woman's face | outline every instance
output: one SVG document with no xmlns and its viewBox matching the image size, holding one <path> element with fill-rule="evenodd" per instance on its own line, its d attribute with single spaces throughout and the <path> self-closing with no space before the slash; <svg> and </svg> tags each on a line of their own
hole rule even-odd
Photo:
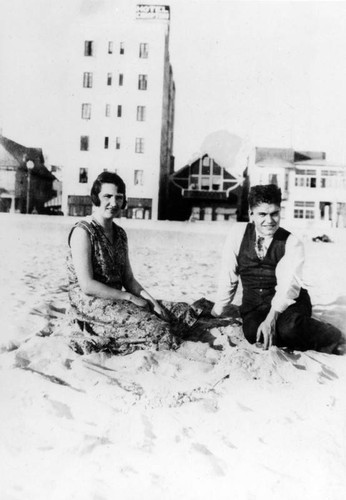
<svg viewBox="0 0 346 500">
<path fill-rule="evenodd" d="M 98 196 L 99 196 L 100 204 L 97 210 L 101 217 L 105 219 L 111 219 L 120 216 L 121 210 L 123 204 L 124 196 L 122 193 L 118 193 L 118 188 L 115 184 L 105 183 L 101 185 L 101 190 Z"/>
</svg>

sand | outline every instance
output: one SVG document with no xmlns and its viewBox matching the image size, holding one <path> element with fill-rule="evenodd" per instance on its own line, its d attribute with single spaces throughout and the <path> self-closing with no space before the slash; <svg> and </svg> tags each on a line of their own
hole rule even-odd
<svg viewBox="0 0 346 500">
<path fill-rule="evenodd" d="M 74 218 L 0 214 L 1 301 L 0 382 L 0 496 L 1 500 L 20 500 L 207 499 L 318 499 L 341 500 L 346 490 L 346 368 L 345 357 L 313 352 L 288 354 L 274 347 L 267 352 L 245 343 L 240 327 L 228 327 L 217 332 L 217 342 L 222 350 L 213 349 L 208 344 L 185 342 L 177 352 L 138 352 L 126 357 L 111 357 L 104 354 L 78 356 L 66 346 L 64 323 L 67 295 L 65 269 L 66 237 Z M 203 297 L 213 300 L 222 245 L 231 223 L 184 223 L 120 220 L 129 237 L 132 266 L 139 281 L 157 298 L 191 302 Z M 346 295 L 344 291 L 346 234 L 337 230 L 329 233 L 334 243 L 312 243 L 311 231 L 299 232 L 305 243 L 307 259 L 305 276 L 314 305 L 314 315 L 332 322 L 346 333 Z"/>
</svg>

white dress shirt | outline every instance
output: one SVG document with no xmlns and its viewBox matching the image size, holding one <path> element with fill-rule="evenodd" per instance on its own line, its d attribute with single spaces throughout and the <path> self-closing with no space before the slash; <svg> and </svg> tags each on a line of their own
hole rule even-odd
<svg viewBox="0 0 346 500">
<path fill-rule="evenodd" d="M 277 283 L 271 305 L 274 310 L 280 313 L 294 303 L 300 292 L 302 284 L 302 278 L 304 259 L 304 247 L 302 242 L 295 236 L 290 233 L 286 242 L 285 253 L 281 260 L 277 264 L 275 272 Z M 246 224 L 238 223 L 233 226 L 231 231 L 228 236 L 224 245 L 218 283 L 218 288 L 213 313 L 218 316 L 222 314 L 227 307 L 232 301 L 236 292 L 239 280 L 238 267 L 238 256 L 241 244 L 246 228 Z M 273 237 L 266 237 L 263 243 L 266 251 L 268 249 Z"/>
</svg>

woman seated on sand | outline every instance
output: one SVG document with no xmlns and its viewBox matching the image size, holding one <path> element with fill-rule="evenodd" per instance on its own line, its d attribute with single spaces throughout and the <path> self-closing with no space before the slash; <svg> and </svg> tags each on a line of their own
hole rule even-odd
<svg viewBox="0 0 346 500">
<path fill-rule="evenodd" d="M 128 354 L 137 349 L 152 348 L 156 350 L 176 348 L 183 335 L 197 320 L 203 309 L 182 303 L 175 304 L 166 302 L 164 307 L 148 293 L 134 277 L 129 260 L 127 237 L 125 231 L 114 222 L 113 218 L 118 217 L 126 204 L 126 188 L 122 179 L 116 173 L 104 172 L 96 178 L 91 190 L 91 197 L 94 208 L 93 215 L 77 222 L 70 232 L 68 241 L 70 249 L 67 261 L 69 284 L 69 296 L 71 307 L 72 321 L 78 328 L 74 328 L 70 345 L 76 351 L 82 354 L 94 351 L 104 351 L 116 354 Z"/>
</svg>

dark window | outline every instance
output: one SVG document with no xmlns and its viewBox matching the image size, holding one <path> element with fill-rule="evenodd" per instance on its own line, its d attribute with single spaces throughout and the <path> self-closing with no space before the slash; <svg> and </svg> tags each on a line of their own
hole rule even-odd
<svg viewBox="0 0 346 500">
<path fill-rule="evenodd" d="M 144 138 L 136 138 L 135 143 L 135 152 L 138 153 L 144 153 Z"/>
<path fill-rule="evenodd" d="M 80 141 L 80 150 L 84 151 L 88 151 L 89 149 L 89 136 L 81 136 Z"/>
<path fill-rule="evenodd" d="M 216 175 L 221 175 L 221 167 L 218 165 L 214 163 L 213 166 L 213 174 Z"/>
<path fill-rule="evenodd" d="M 108 54 L 112 54 L 113 52 L 113 43 L 114 42 L 110 41 L 108 43 Z"/>
<path fill-rule="evenodd" d="M 86 168 L 80 168 L 79 171 L 79 183 L 87 183 L 88 181 L 88 169 Z"/>
<path fill-rule="evenodd" d="M 109 145 L 109 137 L 105 137 L 104 140 L 104 148 L 107 149 L 108 149 Z"/>
<path fill-rule="evenodd" d="M 210 165 L 205 163 L 204 159 L 203 161 L 202 166 L 202 175 L 210 175 L 211 172 Z"/>
<path fill-rule="evenodd" d="M 121 144 L 120 137 L 116 137 L 116 149 L 120 149 Z"/>
<path fill-rule="evenodd" d="M 147 90 L 147 75 L 140 74 L 138 80 L 138 89 L 141 90 Z"/>
<path fill-rule="evenodd" d="M 86 88 L 91 88 L 93 85 L 93 73 L 89 72 L 84 72 L 83 75 L 83 87 Z"/>
<path fill-rule="evenodd" d="M 139 57 L 142 58 L 148 58 L 148 43 L 140 43 L 139 48 Z"/>
<path fill-rule="evenodd" d="M 107 76 L 107 84 L 108 86 L 112 85 L 112 73 L 108 73 Z"/>
<path fill-rule="evenodd" d="M 143 170 L 135 170 L 134 173 L 134 185 L 143 185 Z"/>
<path fill-rule="evenodd" d="M 119 74 L 119 86 L 122 86 L 123 84 L 124 78 L 123 74 Z"/>
<path fill-rule="evenodd" d="M 94 49 L 94 45 L 93 41 L 85 41 L 84 44 L 84 55 L 87 56 L 93 56 Z"/>
<path fill-rule="evenodd" d="M 123 55 L 125 53 L 124 42 L 120 42 L 120 50 L 119 50 L 121 55 Z"/>
<path fill-rule="evenodd" d="M 191 174 L 196 175 L 200 174 L 199 173 L 199 162 L 197 162 L 199 161 L 195 162 L 191 165 L 190 170 L 191 168 Z"/>
<path fill-rule="evenodd" d="M 146 117 L 146 107 L 144 106 L 137 106 L 137 121 L 145 121 Z"/>
<path fill-rule="evenodd" d="M 121 117 L 122 115 L 122 105 L 118 105 L 117 108 L 117 117 Z"/>
</svg>

